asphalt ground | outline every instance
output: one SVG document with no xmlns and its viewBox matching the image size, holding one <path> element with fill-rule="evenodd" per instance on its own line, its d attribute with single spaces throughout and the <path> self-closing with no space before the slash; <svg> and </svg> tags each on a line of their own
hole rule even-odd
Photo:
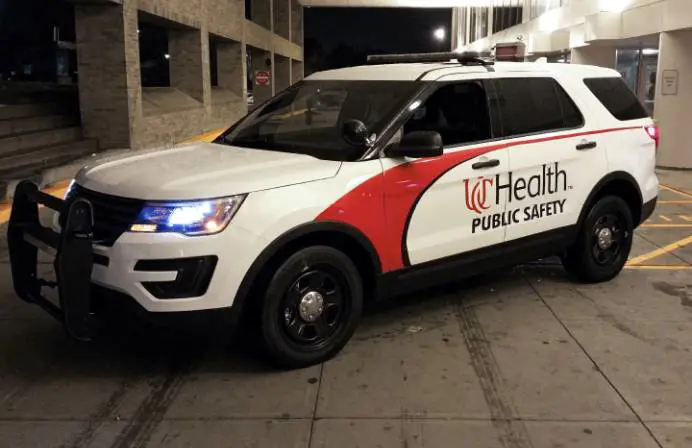
<svg viewBox="0 0 692 448">
<path fill-rule="evenodd" d="M 568 279 L 559 264 L 551 259 L 490 273 L 459 284 L 386 303 L 367 314 L 355 336 L 341 354 L 327 363 L 295 372 L 272 371 L 253 355 L 253 341 L 241 337 L 228 342 L 222 328 L 167 328 L 137 327 L 124 322 L 120 331 L 98 344 L 82 344 L 68 339 L 59 324 L 36 307 L 21 302 L 13 293 L 4 240 L 0 245 L 0 447 L 331 447 L 597 448 L 692 447 L 692 393 L 689 386 L 692 368 L 692 180 L 690 174 L 663 172 L 659 207 L 637 233 L 629 266 L 613 282 L 583 286 Z M 51 271 L 47 263 L 40 270 Z"/>
</svg>

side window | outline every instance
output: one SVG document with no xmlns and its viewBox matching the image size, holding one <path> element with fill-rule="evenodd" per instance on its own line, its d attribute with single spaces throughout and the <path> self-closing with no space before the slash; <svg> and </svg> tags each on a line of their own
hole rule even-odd
<svg viewBox="0 0 692 448">
<path fill-rule="evenodd" d="M 492 136 L 487 97 L 483 84 L 479 81 L 468 81 L 442 85 L 422 104 L 414 111 L 399 133 L 399 137 L 414 131 L 434 130 L 440 133 L 445 147 L 486 140 Z"/>
<path fill-rule="evenodd" d="M 535 133 L 555 131 L 579 127 L 584 123 L 583 116 L 569 96 L 559 84 L 553 78 L 505 78 L 496 80 L 498 103 L 502 125 L 502 136 L 508 137 Z"/>
<path fill-rule="evenodd" d="M 618 120 L 623 121 L 633 120 L 647 118 L 648 114 L 638 99 L 627 85 L 621 77 L 606 77 L 604 78 L 590 78 L 584 79 L 584 83 L 609 112 Z"/>
</svg>

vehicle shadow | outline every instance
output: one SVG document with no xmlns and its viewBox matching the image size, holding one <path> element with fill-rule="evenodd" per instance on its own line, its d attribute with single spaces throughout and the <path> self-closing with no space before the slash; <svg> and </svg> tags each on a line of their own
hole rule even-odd
<svg viewBox="0 0 692 448">
<path fill-rule="evenodd" d="M 265 358 L 256 333 L 241 328 L 232 330 L 223 316 L 212 313 L 192 319 L 173 320 L 166 323 L 150 322 L 131 316 L 112 315 L 101 328 L 95 341 L 88 343 L 80 343 L 69 338 L 59 323 L 37 312 L 36 317 L 31 319 L 14 319 L 10 316 L 3 322 L 12 322 L 15 329 L 0 346 L 0 358 L 4 359 L 3 363 L 14 375 L 29 377 L 37 375 L 39 360 L 31 361 L 32 357 L 43 357 L 43 363 L 50 361 L 47 370 L 51 376 L 64 376 L 73 379 L 81 376 L 111 378 L 120 377 L 161 375 L 182 370 L 206 374 L 223 373 L 231 375 L 249 375 L 278 372 Z M 499 288 L 510 289 L 525 283 L 522 266 L 495 271 L 431 289 L 374 303 L 366 308 L 361 324 L 368 333 L 395 323 L 405 323 L 407 316 L 434 316 L 448 309 L 450 305 L 473 306 L 493 301 L 493 295 L 484 293 Z M 565 275 L 561 267 L 540 268 L 554 271 L 556 279 Z M 6 293 L 0 300 L 10 300 Z"/>
</svg>

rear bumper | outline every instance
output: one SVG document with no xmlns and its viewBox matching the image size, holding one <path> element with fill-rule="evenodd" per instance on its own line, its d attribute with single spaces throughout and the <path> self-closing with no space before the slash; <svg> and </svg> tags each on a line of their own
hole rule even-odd
<svg viewBox="0 0 692 448">
<path fill-rule="evenodd" d="M 658 198 L 654 197 L 653 199 L 643 204 L 642 209 L 640 222 L 637 224 L 640 225 L 644 222 L 651 217 L 656 207 Z"/>
</svg>

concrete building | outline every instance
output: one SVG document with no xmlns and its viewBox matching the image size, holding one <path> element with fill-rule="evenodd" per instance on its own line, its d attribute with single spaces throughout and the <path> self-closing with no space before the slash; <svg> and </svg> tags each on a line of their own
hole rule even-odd
<svg viewBox="0 0 692 448">
<path fill-rule="evenodd" d="M 453 47 L 457 49 L 490 50 L 509 47 L 520 52 L 528 60 L 544 57 L 553 62 L 568 62 L 597 65 L 617 69 L 647 107 L 660 126 L 661 136 L 658 164 L 663 167 L 680 168 L 692 168 L 692 134 L 689 130 L 689 116 L 692 100 L 692 0 L 488 0 L 484 6 L 454 8 Z"/>
<path fill-rule="evenodd" d="M 0 8 L 0 22 L 22 24 L 0 30 L 0 41 L 17 48 L 0 65 L 0 199 L 4 198 L 13 179 L 30 178 L 42 183 L 46 170 L 93 153 L 114 148 L 142 148 L 173 145 L 196 135 L 228 126 L 247 113 L 249 90 L 253 93 L 255 105 L 303 78 L 303 7 L 298 0 L 30 0 L 26 5 L 12 2 L 9 8 Z M 49 24 L 54 26 L 51 41 Z"/>
<path fill-rule="evenodd" d="M 82 130 L 85 137 L 98 140 L 100 149 L 123 147 L 139 148 L 173 143 L 202 132 L 229 125 L 247 112 L 248 75 L 260 72 L 259 85 L 254 86 L 254 102 L 260 102 L 303 77 L 303 36 L 302 5 L 296 0 L 75 0 L 76 45 L 79 79 L 78 83 Z M 140 43 L 145 33 L 158 33 L 163 67 L 169 69 L 152 86 L 147 82 L 140 52 Z"/>
</svg>

